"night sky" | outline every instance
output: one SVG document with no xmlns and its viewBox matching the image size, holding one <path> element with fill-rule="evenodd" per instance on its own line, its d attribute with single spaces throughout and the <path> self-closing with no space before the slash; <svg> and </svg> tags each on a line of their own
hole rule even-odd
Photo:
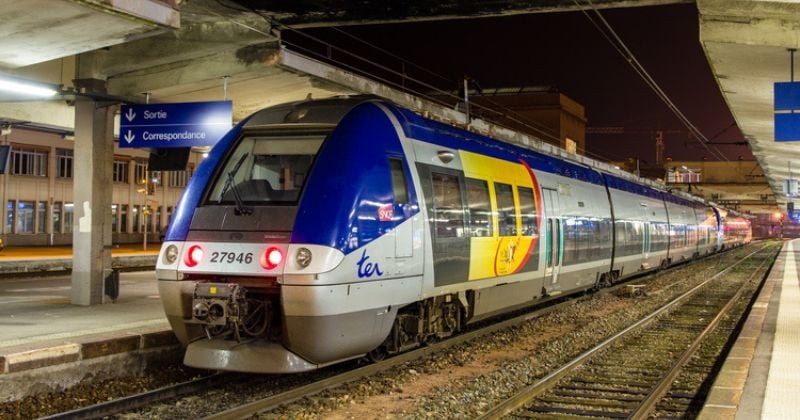
<svg viewBox="0 0 800 420">
<path fill-rule="evenodd" d="M 399 68 L 398 60 L 355 40 L 350 35 L 357 37 L 444 77 L 433 76 L 406 64 L 406 71 L 441 89 L 456 90 L 464 74 L 474 79 L 483 87 L 553 86 L 584 105 L 589 127 L 625 127 L 626 134 L 587 134 L 587 148 L 590 156 L 612 160 L 636 158 L 655 163 L 655 148 L 652 131 L 656 129 L 665 129 L 666 156 L 678 160 L 716 159 L 695 141 L 687 139 L 687 131 L 679 121 L 581 12 L 533 14 L 507 17 L 343 27 L 338 30 L 328 28 L 306 29 L 302 32 L 325 40 L 333 45 L 393 68 Z M 693 4 L 602 10 L 602 14 L 639 61 L 683 113 L 713 142 L 734 142 L 743 140 L 716 84 L 699 42 L 697 10 Z M 753 158 L 746 146 L 716 146 L 731 160 Z M 306 42 L 303 37 L 285 32 L 283 37 L 290 43 Z M 340 60 L 345 57 L 340 51 L 333 50 Z"/>
</svg>

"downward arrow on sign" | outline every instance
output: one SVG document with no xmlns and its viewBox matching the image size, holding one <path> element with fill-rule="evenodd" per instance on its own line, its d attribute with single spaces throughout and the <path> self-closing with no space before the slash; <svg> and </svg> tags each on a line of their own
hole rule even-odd
<svg viewBox="0 0 800 420">
<path fill-rule="evenodd" d="M 128 108 L 128 110 L 126 114 L 125 115 L 128 121 L 130 122 L 135 118 L 136 114 L 136 113 L 133 112 L 132 108 Z"/>
<path fill-rule="evenodd" d="M 131 130 L 128 130 L 124 137 L 124 138 L 127 142 L 129 145 L 135 138 L 135 134 L 134 136 Z"/>
</svg>

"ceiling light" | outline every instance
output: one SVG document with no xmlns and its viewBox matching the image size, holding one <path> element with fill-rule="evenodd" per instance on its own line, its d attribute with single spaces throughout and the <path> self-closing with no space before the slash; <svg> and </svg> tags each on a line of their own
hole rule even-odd
<svg viewBox="0 0 800 420">
<path fill-rule="evenodd" d="M 44 84 L 41 84 L 33 82 L 25 82 L 16 80 L 12 80 L 4 77 L 0 77 L 0 90 L 42 97 L 50 97 L 56 95 L 58 92 Z"/>
</svg>

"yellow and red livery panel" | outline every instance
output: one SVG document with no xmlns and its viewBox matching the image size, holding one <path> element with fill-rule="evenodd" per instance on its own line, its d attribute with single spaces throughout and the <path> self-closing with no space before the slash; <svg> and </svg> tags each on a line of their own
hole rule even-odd
<svg viewBox="0 0 800 420">
<path fill-rule="evenodd" d="M 477 280 L 517 273 L 523 268 L 534 253 L 537 245 L 541 216 L 541 196 L 536 178 L 531 168 L 523 163 L 517 163 L 468 152 L 463 150 L 459 152 L 465 177 L 487 181 L 489 188 L 492 213 L 492 235 L 484 237 L 471 237 L 469 280 Z M 502 236 L 499 227 L 496 183 L 511 185 L 513 189 L 516 228 L 514 236 Z M 535 232 L 524 232 L 520 210 L 519 186 L 532 190 L 534 195 L 536 228 Z"/>
</svg>

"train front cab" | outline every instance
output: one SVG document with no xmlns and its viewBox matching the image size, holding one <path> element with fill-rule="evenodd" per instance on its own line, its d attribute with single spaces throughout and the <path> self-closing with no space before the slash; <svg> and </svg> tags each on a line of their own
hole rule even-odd
<svg viewBox="0 0 800 420">
<path fill-rule="evenodd" d="M 378 346 L 387 335 L 399 307 L 420 299 L 423 242 L 415 238 L 415 226 L 421 226 L 415 190 L 409 182 L 409 170 L 394 127 L 377 105 L 349 106 L 344 119 L 325 128 L 308 124 L 256 124 L 271 119 L 257 115 L 218 147 L 197 174 L 182 199 L 158 261 L 159 288 L 167 317 L 180 340 L 188 345 L 184 363 L 201 368 L 268 373 L 297 372 L 359 356 Z M 314 116 L 315 109 L 305 109 L 303 104 L 265 111 L 294 119 Z"/>
</svg>

